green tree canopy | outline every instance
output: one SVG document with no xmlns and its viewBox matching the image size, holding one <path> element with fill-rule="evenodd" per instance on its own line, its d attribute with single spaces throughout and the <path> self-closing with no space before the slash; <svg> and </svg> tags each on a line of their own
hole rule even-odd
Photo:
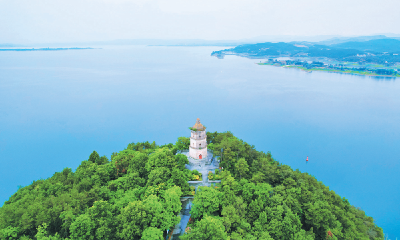
<svg viewBox="0 0 400 240">
<path fill-rule="evenodd" d="M 139 239 L 144 240 L 163 240 L 163 233 L 161 229 L 156 228 L 152 227 L 149 227 L 144 230 L 141 238 Z"/>
<path fill-rule="evenodd" d="M 113 153 L 110 162 L 105 156 L 101 157 L 95 152 L 91 153 L 88 160 L 83 161 L 74 173 L 71 168 L 66 168 L 47 179 L 38 180 L 27 186 L 19 188 L 0 209 L 0 240 L 21 239 L 61 240 L 74 239 L 109 239 L 113 240 L 134 239 L 161 239 L 166 230 L 174 228 L 179 221 L 178 215 L 182 207 L 180 198 L 191 192 L 188 182 L 195 174 L 200 175 L 199 171 L 191 171 L 185 168 L 188 161 L 185 155 L 175 154 L 178 147 L 173 144 L 158 146 L 154 143 L 130 143 L 125 150 Z M 219 175 L 223 181 L 211 187 L 199 187 L 194 197 L 191 213 L 192 221 L 187 225 L 191 230 L 181 239 L 240 239 L 253 240 L 260 239 L 271 240 L 292 239 L 296 240 L 327 239 L 371 239 L 383 240 L 383 232 L 365 212 L 351 205 L 348 200 L 340 196 L 309 174 L 300 172 L 280 163 L 273 159 L 270 152 L 265 153 L 257 151 L 254 147 L 235 137 L 230 132 L 222 133 L 207 133 L 208 143 L 214 145 L 214 155 L 221 155 L 220 149 L 224 148 L 221 165 L 225 167 Z"/>
<path fill-rule="evenodd" d="M 91 162 L 94 163 L 98 162 L 100 158 L 99 154 L 95 151 L 94 150 L 90 156 L 89 155 L 89 160 L 87 160 Z"/>
<path fill-rule="evenodd" d="M 188 150 L 190 145 L 190 138 L 186 137 L 179 137 L 175 145 L 176 145 L 176 146 L 179 151 Z"/>
<path fill-rule="evenodd" d="M 205 216 L 203 219 L 196 223 L 196 227 L 189 233 L 191 234 L 186 234 L 180 237 L 180 239 L 185 240 L 227 240 L 228 238 L 225 228 L 221 220 L 218 219 L 214 217 L 209 216 Z"/>
<path fill-rule="evenodd" d="M 199 187 L 194 199 L 193 204 L 193 206 L 191 212 L 192 216 L 195 220 L 200 218 L 204 215 L 219 215 L 219 213 L 221 205 L 221 199 L 222 197 L 220 192 L 213 188 L 205 187 Z"/>
</svg>

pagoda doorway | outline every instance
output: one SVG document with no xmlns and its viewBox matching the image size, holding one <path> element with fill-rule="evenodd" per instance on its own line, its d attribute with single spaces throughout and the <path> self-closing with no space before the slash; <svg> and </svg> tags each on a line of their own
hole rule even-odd
<svg viewBox="0 0 400 240">
<path fill-rule="evenodd" d="M 202 159 L 202 155 L 200 153 L 199 158 L 200 159 Z"/>
</svg>

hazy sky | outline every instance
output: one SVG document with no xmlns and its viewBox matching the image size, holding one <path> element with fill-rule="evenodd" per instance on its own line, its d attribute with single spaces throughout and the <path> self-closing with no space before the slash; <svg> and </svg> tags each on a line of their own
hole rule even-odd
<svg viewBox="0 0 400 240">
<path fill-rule="evenodd" d="M 83 41 L 125 39 L 197 39 L 220 40 L 250 38 L 265 35 L 298 35 L 302 36 L 323 35 L 368 35 L 380 33 L 391 33 L 400 34 L 400 0 L 394 0 L 162 0 L 0 0 L 0 43 L 45 42 Z"/>
</svg>

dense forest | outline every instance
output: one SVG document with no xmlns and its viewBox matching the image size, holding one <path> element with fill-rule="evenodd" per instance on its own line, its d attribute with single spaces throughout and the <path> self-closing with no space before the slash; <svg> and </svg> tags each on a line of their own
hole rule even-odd
<svg viewBox="0 0 400 240">
<path fill-rule="evenodd" d="M 258 151 L 252 146 L 229 133 L 207 132 L 207 138 L 209 150 L 218 149 L 214 154 L 221 157 L 221 164 L 223 171 L 218 173 L 223 181 L 211 187 L 200 187 L 195 193 L 188 183 L 199 174 L 184 167 L 188 162 L 186 156 L 178 153 L 188 148 L 190 139 L 181 136 L 175 144 L 159 146 L 149 142 L 129 144 L 126 149 L 112 155 L 110 160 L 94 152 L 73 172 L 69 167 L 47 179 L 35 181 L 28 186 L 20 188 L 0 209 L 0 239 L 33 239 L 44 240 L 73 239 L 166 239 L 166 230 L 171 230 L 179 221 L 178 213 L 182 210 L 180 197 L 195 194 L 188 230 L 180 239 L 193 239 L 233 240 L 246 239 L 304 240 L 319 239 L 383 239 L 382 229 L 375 225 L 373 219 L 341 197 L 310 175 L 281 164 L 272 158 L 271 154 Z"/>
</svg>

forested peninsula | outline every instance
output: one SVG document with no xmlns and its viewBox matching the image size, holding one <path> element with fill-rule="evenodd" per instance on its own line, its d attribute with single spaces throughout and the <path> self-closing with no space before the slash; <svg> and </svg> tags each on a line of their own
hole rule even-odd
<svg viewBox="0 0 400 240">
<path fill-rule="evenodd" d="M 220 149 L 224 149 L 220 165 L 224 169 L 213 175 L 222 181 L 210 187 L 199 187 L 195 193 L 188 181 L 199 178 L 198 173 L 184 168 L 188 161 L 187 157 L 179 152 L 189 149 L 189 138 L 180 137 L 176 143 L 159 146 L 153 142 L 131 143 L 124 150 L 112 154 L 110 160 L 94 151 L 74 172 L 68 167 L 47 179 L 34 181 L 29 186 L 21 187 L 0 209 L 0 240 L 21 239 L 55 240 L 64 239 L 131 239 L 162 240 L 168 237 L 167 230 L 171 231 L 179 221 L 178 213 L 182 210 L 181 197 L 194 196 L 191 217 L 186 232 L 179 239 L 212 240 L 253 240 L 260 239 L 264 240 L 359 239 L 384 239 L 382 229 L 374 224 L 373 218 L 365 215 L 364 211 L 353 206 L 349 202 L 310 175 L 291 168 L 273 159 L 270 152 L 264 153 L 230 133 L 207 132 L 208 149 L 214 150 L 214 156 L 221 157 Z"/>
<path fill-rule="evenodd" d="M 249 58 L 264 59 L 268 61 L 258 63 L 261 65 L 271 65 L 283 67 L 296 68 L 308 71 L 321 71 L 346 73 L 364 75 L 379 76 L 400 77 L 400 39 L 393 39 L 382 36 L 375 36 L 379 39 L 359 38 L 352 38 L 338 43 L 337 41 L 311 42 L 283 42 L 275 43 L 269 42 L 253 44 L 244 44 L 233 48 L 212 52 L 211 55 L 222 59 L 226 55 L 235 55 Z"/>
</svg>

